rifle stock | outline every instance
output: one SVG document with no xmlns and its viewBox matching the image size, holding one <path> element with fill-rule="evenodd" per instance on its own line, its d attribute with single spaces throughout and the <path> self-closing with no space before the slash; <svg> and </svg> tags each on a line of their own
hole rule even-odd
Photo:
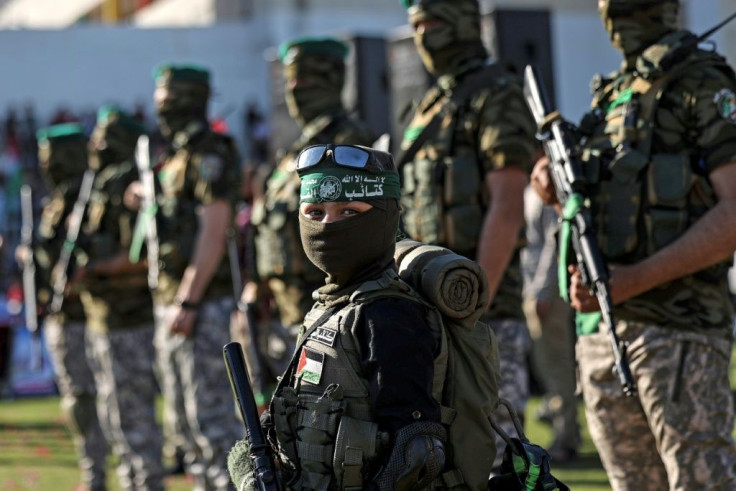
<svg viewBox="0 0 736 491">
<path fill-rule="evenodd" d="M 272 450 L 266 439 L 260 423 L 256 401 L 251 387 L 241 345 L 236 342 L 230 342 L 223 347 L 223 355 L 236 404 L 243 419 L 250 445 L 249 456 L 253 462 L 255 483 L 260 491 L 279 491 L 283 488 L 276 470 L 272 454 Z"/>
<path fill-rule="evenodd" d="M 159 256 L 157 224 L 156 220 L 157 206 L 155 186 L 155 178 L 150 163 L 149 137 L 143 134 L 137 141 L 135 156 L 136 164 L 139 174 L 142 190 L 142 196 L 141 205 L 134 228 L 134 237 L 130 249 L 130 260 L 134 263 L 138 262 L 142 240 L 145 240 L 147 251 L 148 273 L 148 281 L 149 289 L 153 291 L 157 290 L 159 269 L 158 260 Z"/>
<path fill-rule="evenodd" d="M 616 334 L 613 319 L 613 305 L 611 297 L 608 273 L 604 259 L 598 246 L 587 198 L 587 185 L 577 147 L 572 125 L 562 119 L 558 111 L 554 111 L 549 107 L 548 100 L 534 68 L 527 65 L 524 76 L 524 96 L 538 127 L 538 138 L 542 143 L 550 162 L 549 167 L 557 198 L 562 208 L 575 210 L 564 218 L 570 221 L 573 252 L 583 281 L 595 294 L 600 306 L 602 319 L 610 336 L 615 362 L 614 369 L 622 386 L 623 392 L 628 396 L 635 396 L 636 389 L 625 353 L 625 347 Z"/>
</svg>

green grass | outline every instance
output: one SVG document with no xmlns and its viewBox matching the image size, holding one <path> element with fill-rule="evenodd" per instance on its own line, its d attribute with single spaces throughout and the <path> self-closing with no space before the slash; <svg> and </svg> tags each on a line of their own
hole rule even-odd
<svg viewBox="0 0 736 491">
<path fill-rule="evenodd" d="M 79 473 L 70 434 L 64 424 L 60 410 L 58 397 L 20 399 L 12 401 L 0 401 L 0 488 L 4 491 L 36 490 L 75 491 L 79 486 Z M 188 490 L 193 486 L 182 476 L 167 477 L 166 488 L 173 491 Z M 115 474 L 115 460 L 112 456 L 108 460 L 108 490 L 115 491 L 120 489 Z"/>
<path fill-rule="evenodd" d="M 59 407 L 59 399 L 55 397 L 0 401 L 0 489 L 7 491 L 32 490 L 47 490 L 74 491 L 78 484 L 79 474 L 70 435 L 63 422 Z M 580 459 L 572 465 L 554 467 L 554 475 L 575 490 L 610 490 L 606 477 L 594 448 L 586 432 Z M 535 443 L 547 445 L 551 442 L 552 434 L 548 427 L 528 416 L 527 436 Z M 192 488 L 184 477 L 176 476 L 167 480 L 167 489 L 175 491 Z M 111 456 L 109 460 L 108 480 L 109 490 L 119 490 L 114 471 L 114 460 Z M 529 415 L 533 414 L 540 400 L 535 397 L 529 407 Z"/>
<path fill-rule="evenodd" d="M 79 474 L 69 432 L 64 425 L 59 406 L 59 399 L 55 397 L 0 401 L 0 491 L 36 490 L 75 491 L 78 486 Z M 555 476 L 575 491 L 588 491 L 611 490 L 595 449 L 590 439 L 584 419 L 584 413 L 581 405 L 579 415 L 584 437 L 578 460 L 570 464 L 552 466 Z M 527 435 L 532 442 L 545 446 L 549 445 L 553 438 L 550 428 L 532 417 L 539 403 L 540 398 L 532 398 L 527 411 Z M 191 482 L 180 476 L 167 479 L 167 490 L 176 491 L 191 489 Z M 109 457 L 108 486 L 111 491 L 119 491 L 114 471 L 114 459 Z M 731 363 L 731 379 L 736 392 L 736 363 Z M 736 349 L 733 356 L 736 362 Z"/>
</svg>

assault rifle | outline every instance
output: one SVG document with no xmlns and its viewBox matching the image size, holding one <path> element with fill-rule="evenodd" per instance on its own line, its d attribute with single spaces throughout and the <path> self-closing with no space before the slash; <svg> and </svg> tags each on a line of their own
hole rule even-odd
<svg viewBox="0 0 736 491">
<path fill-rule="evenodd" d="M 134 228 L 134 236 L 130 247 L 129 258 L 132 263 L 137 263 L 140 258 L 140 252 L 143 241 L 145 238 L 147 249 L 148 273 L 148 285 L 153 292 L 157 287 L 159 270 L 158 259 L 159 255 L 158 244 L 158 236 L 156 220 L 157 205 L 155 187 L 155 178 L 150 163 L 149 138 L 145 134 L 138 138 L 136 149 L 136 163 L 139 173 L 143 193 L 141 205 Z"/>
<path fill-rule="evenodd" d="M 524 96 L 538 127 L 538 136 L 550 161 L 549 167 L 557 198 L 563 210 L 563 219 L 569 223 L 571 231 L 571 241 L 577 264 L 584 284 L 594 292 L 599 303 L 602 318 L 610 336 L 615 362 L 614 370 L 618 377 L 626 396 L 635 396 L 636 389 L 625 354 L 625 347 L 616 335 L 612 317 L 613 309 L 607 268 L 597 243 L 590 212 L 587 193 L 587 184 L 584 174 L 571 124 L 563 120 L 559 112 L 551 110 L 535 69 L 527 65 L 524 76 Z"/>
<path fill-rule="evenodd" d="M 241 346 L 238 342 L 230 342 L 223 347 L 223 354 L 233 394 L 245 426 L 250 446 L 248 457 L 253 461 L 255 486 L 260 491 L 279 491 L 283 489 L 274 462 L 271 448 L 266 439 L 262 428 L 260 424 L 257 406 L 250 383 Z M 240 484 L 236 483 L 240 490 Z"/>
<path fill-rule="evenodd" d="M 84 174 L 78 195 L 68 221 L 66 238 L 62 247 L 58 261 L 52 271 L 53 295 L 49 310 L 53 314 L 60 312 L 63 303 L 71 259 L 81 227 L 84 215 L 91 193 L 91 191 L 95 176 L 95 172 L 91 170 L 87 170 Z"/>
<path fill-rule="evenodd" d="M 25 320 L 27 329 L 32 333 L 36 333 L 38 326 L 35 280 L 35 264 L 32 252 L 33 224 L 33 210 L 32 191 L 29 185 L 25 184 L 20 188 L 21 204 L 21 217 L 22 221 L 21 232 L 21 245 L 28 249 L 28 253 L 23 261 L 22 268 L 22 282 L 25 307 Z"/>
<path fill-rule="evenodd" d="M 24 304 L 24 310 L 26 327 L 31 334 L 30 366 L 34 369 L 40 368 L 43 362 L 42 347 L 39 337 L 38 324 L 38 315 L 36 297 L 36 272 L 35 263 L 32 251 L 33 233 L 33 209 L 32 190 L 29 185 L 25 184 L 20 188 L 21 204 L 21 217 L 22 221 L 21 232 L 21 244 L 27 251 L 22 263 L 22 281 Z"/>
</svg>

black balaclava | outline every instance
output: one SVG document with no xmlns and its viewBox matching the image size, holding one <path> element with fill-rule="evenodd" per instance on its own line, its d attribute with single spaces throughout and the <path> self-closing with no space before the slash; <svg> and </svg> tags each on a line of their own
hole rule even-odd
<svg viewBox="0 0 736 491">
<path fill-rule="evenodd" d="M 398 175 L 390 155 L 365 147 L 358 147 L 370 152 L 373 160 L 366 169 L 349 169 L 336 165 L 329 150 L 320 164 L 298 172 L 302 181 L 301 202 L 349 201 L 354 192 L 362 193 L 356 200 L 370 203 L 373 207 L 369 210 L 336 222 L 322 223 L 299 214 L 301 238 L 306 255 L 318 268 L 327 274 L 326 284 L 319 292 L 323 294 L 335 294 L 368 280 L 377 278 L 385 269 L 394 265 L 395 240 L 399 223 L 399 211 L 398 198 L 400 194 Z M 325 187 L 325 181 L 337 186 Z"/>
<path fill-rule="evenodd" d="M 646 48 L 655 43 L 667 34 L 677 29 L 679 2 L 675 0 L 598 0 L 598 10 L 613 46 L 623 54 L 629 67 L 635 67 L 635 60 Z"/>
<path fill-rule="evenodd" d="M 172 142 L 176 133 L 186 130 L 193 122 L 204 123 L 206 127 L 207 115 L 207 106 L 210 95 L 210 84 L 209 71 L 201 67 L 188 65 L 173 66 L 165 65 L 157 69 L 154 75 L 156 86 L 154 100 L 159 128 L 163 136 Z"/>
<path fill-rule="evenodd" d="M 79 179 L 88 168 L 87 143 L 88 139 L 79 123 L 65 123 L 40 129 L 37 133 L 39 163 L 41 174 L 49 190 L 54 189 L 64 181 L 68 180 Z"/>
<path fill-rule="evenodd" d="M 409 22 L 415 27 L 421 21 L 436 21 L 435 27 L 426 31 L 420 31 L 415 28 L 414 41 L 424 64 L 428 71 L 435 75 L 455 74 L 472 61 L 484 61 L 488 56 L 481 39 L 479 6 L 477 0 L 424 0 L 415 2 L 408 8 Z"/>
</svg>

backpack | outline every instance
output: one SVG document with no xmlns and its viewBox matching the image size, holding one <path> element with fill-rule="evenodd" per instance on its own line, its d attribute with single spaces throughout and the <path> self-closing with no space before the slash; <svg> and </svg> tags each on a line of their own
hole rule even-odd
<svg viewBox="0 0 736 491">
<path fill-rule="evenodd" d="M 434 371 L 442 378 L 440 399 L 442 422 L 448 429 L 448 471 L 441 476 L 440 487 L 461 489 L 486 490 L 495 454 L 495 432 L 490 419 L 491 414 L 499 403 L 498 394 L 500 375 L 497 340 L 489 325 L 478 321 L 488 306 L 488 283 L 485 274 L 477 263 L 442 247 L 425 245 L 411 240 L 402 240 L 396 243 L 395 258 L 400 278 L 407 283 L 429 304 L 435 307 L 441 316 L 447 344 L 447 357 L 441 357 Z"/>
</svg>

